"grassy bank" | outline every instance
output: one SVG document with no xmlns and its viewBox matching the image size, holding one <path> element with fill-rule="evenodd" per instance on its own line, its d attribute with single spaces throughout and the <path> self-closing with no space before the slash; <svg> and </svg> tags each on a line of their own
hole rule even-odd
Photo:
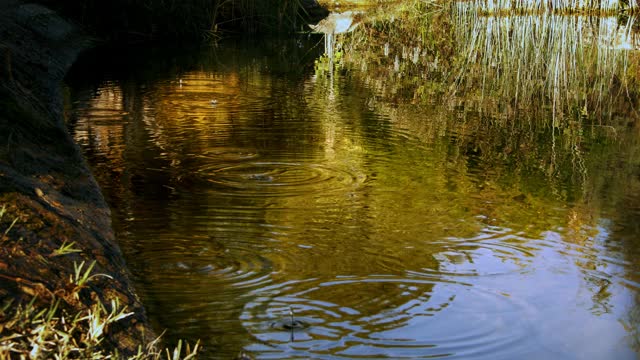
<svg viewBox="0 0 640 360">
<path fill-rule="evenodd" d="M 64 285 L 52 290 L 26 279 L 0 273 L 0 279 L 2 283 L 12 282 L 21 288 L 24 295 L 20 301 L 10 297 L 1 297 L 3 301 L 0 305 L 0 360 L 19 358 L 24 359 L 121 359 L 117 349 L 111 346 L 105 336 L 110 327 L 117 326 L 119 322 L 134 315 L 126 306 L 122 305 L 117 297 L 112 299 L 109 304 L 104 304 L 94 292 L 89 295 L 92 282 L 100 280 L 114 280 L 110 275 L 94 272 L 96 261 L 88 265 L 84 262 L 74 262 L 74 271 L 62 276 L 67 278 Z M 198 351 L 198 342 L 193 348 L 188 344 L 179 343 L 175 349 L 160 349 L 157 339 L 146 344 L 138 344 L 138 352 L 126 358 L 139 360 L 154 359 L 186 360 L 194 358 Z M 16 237 L 14 228 L 20 228 L 25 219 L 8 212 L 6 206 L 0 206 L 0 241 L 3 253 L 10 252 L 13 258 L 20 259 L 22 237 Z M 50 253 L 44 261 L 56 261 L 82 251 L 73 242 L 69 243 L 65 241 Z M 0 267 L 3 268 L 7 265 L 0 261 Z"/>
</svg>

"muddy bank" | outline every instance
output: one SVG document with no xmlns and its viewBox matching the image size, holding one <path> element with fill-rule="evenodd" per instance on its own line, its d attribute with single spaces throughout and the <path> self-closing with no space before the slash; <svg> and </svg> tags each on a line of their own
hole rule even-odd
<svg viewBox="0 0 640 360">
<path fill-rule="evenodd" d="M 105 347 L 116 347 L 125 355 L 136 351 L 137 346 L 153 337 L 142 306 L 130 283 L 125 264 L 111 227 L 110 211 L 91 173 L 63 123 L 61 85 L 64 75 L 79 53 L 91 45 L 90 40 L 69 23 L 42 6 L 9 0 L 0 0 L 0 209 L 5 207 L 0 223 L 0 305 L 11 299 L 14 305 L 37 297 L 39 303 L 46 304 L 55 298 L 62 299 L 62 305 L 71 312 L 83 310 L 99 300 L 108 308 L 112 300 L 117 299 L 135 314 L 107 328 Z M 96 261 L 91 274 L 109 275 L 92 277 L 84 287 L 79 288 L 70 281 L 76 267 L 84 261 L 86 265 Z M 69 243 L 73 252 L 60 251 Z M 1 338 L 7 330 L 0 327 Z"/>
</svg>

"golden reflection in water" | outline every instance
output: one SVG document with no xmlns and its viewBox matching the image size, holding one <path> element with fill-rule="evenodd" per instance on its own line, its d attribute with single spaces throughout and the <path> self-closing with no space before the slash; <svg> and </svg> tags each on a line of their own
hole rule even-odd
<svg viewBox="0 0 640 360">
<path fill-rule="evenodd" d="M 123 136 L 122 121 L 123 117 L 127 115 L 123 107 L 121 89 L 114 84 L 108 84 L 99 90 L 97 96 L 91 98 L 86 106 L 86 112 L 83 116 L 91 116 L 93 121 L 91 126 L 87 123 L 81 123 L 81 125 L 75 127 L 75 140 L 80 144 L 94 147 L 101 153 L 107 154 L 111 151 L 121 151 L 122 147 L 118 145 Z M 115 153 L 112 158 L 121 158 L 122 153 Z"/>
<path fill-rule="evenodd" d="M 631 244 L 619 249 L 618 239 L 637 235 L 633 207 L 616 213 L 638 191 L 628 184 L 637 184 L 636 163 L 628 161 L 640 148 L 633 135 L 570 124 L 565 127 L 540 127 L 495 113 L 482 113 L 463 99 L 453 103 L 415 103 L 414 94 L 375 79 L 374 64 L 366 74 L 352 68 L 348 74 L 305 73 L 293 79 L 264 69 L 274 68 L 269 58 L 255 57 L 240 65 L 213 66 L 205 55 L 201 69 L 159 78 L 142 86 L 124 82 L 106 84 L 79 104 L 74 134 L 91 161 L 116 213 L 120 238 L 150 306 L 150 313 L 175 332 L 172 338 L 211 335 L 209 357 L 224 357 L 238 347 L 282 357 L 397 355 L 405 351 L 411 356 L 462 354 L 471 346 L 477 358 L 489 354 L 576 357 L 589 353 L 630 355 L 626 346 L 616 351 L 622 333 L 634 341 L 635 306 L 628 303 L 638 292 L 638 267 Z M 313 324 L 290 344 L 289 334 L 270 327 L 289 307 Z M 116 110 L 107 122 L 99 116 L 108 107 Z M 566 326 L 567 322 L 583 329 L 580 335 Z"/>
<path fill-rule="evenodd" d="M 242 93 L 237 73 L 231 72 L 227 74 L 215 76 L 202 72 L 195 72 L 183 77 L 177 81 L 165 83 L 155 89 L 154 100 L 156 100 L 151 108 L 154 130 L 153 136 L 156 140 L 159 147 L 166 148 L 170 156 L 180 155 L 175 152 L 175 142 L 171 138 L 184 129 L 193 129 L 193 135 L 199 137 L 191 140 L 190 145 L 195 147 L 192 151 L 202 151 L 212 140 L 225 141 L 232 132 L 227 130 L 234 126 L 243 126 L 243 119 L 233 117 L 234 110 L 240 106 L 239 96 Z"/>
</svg>

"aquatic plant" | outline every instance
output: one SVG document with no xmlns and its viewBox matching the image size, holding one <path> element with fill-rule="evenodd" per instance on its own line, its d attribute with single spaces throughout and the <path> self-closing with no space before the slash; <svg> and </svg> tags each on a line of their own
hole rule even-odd
<svg viewBox="0 0 640 360">
<path fill-rule="evenodd" d="M 591 114 L 601 119 L 605 116 L 611 116 L 611 105 L 621 96 L 629 91 L 628 81 L 634 81 L 629 70 L 629 54 L 624 47 L 637 47 L 638 43 L 631 36 L 631 29 L 636 19 L 631 17 L 621 23 L 617 17 L 570 17 L 558 15 L 528 15 L 512 17 L 482 16 L 476 11 L 461 4 L 456 7 L 457 33 L 462 40 L 459 52 L 464 60 L 457 70 L 455 92 L 461 91 L 467 94 L 474 92 L 481 98 L 491 98 L 506 101 L 515 107 L 528 107 L 531 103 L 551 107 L 554 116 L 570 113 L 587 117 Z"/>
<path fill-rule="evenodd" d="M 413 102 L 445 102 L 454 107 L 461 102 L 476 104 L 478 109 L 501 113 L 520 111 L 520 116 L 535 117 L 537 112 L 551 110 L 552 116 L 547 119 L 557 122 L 562 118 L 580 119 L 602 123 L 615 116 L 614 112 L 626 107 L 613 106 L 623 101 L 635 105 L 638 84 L 637 59 L 629 50 L 640 48 L 640 38 L 635 33 L 635 16 L 613 17 L 566 16 L 555 14 L 531 14 L 515 16 L 484 15 L 472 2 L 460 2 L 443 7 L 432 6 L 406 7 L 386 17 L 365 17 L 361 26 L 338 40 L 336 46 L 343 49 L 343 66 L 362 70 L 365 82 L 386 96 L 394 97 L 400 94 L 413 94 Z"/>
<path fill-rule="evenodd" d="M 587 14 L 611 14 L 620 10 L 637 11 L 639 8 L 637 0 L 630 0 L 626 1 L 620 0 L 473 0 L 466 2 L 471 4 L 485 14 L 517 14 L 530 13 L 574 14 L 578 13 Z"/>
<path fill-rule="evenodd" d="M 480 156 L 490 169 L 505 167 L 505 161 L 518 167 L 511 172 L 522 173 L 524 187 L 535 175 L 545 178 L 555 197 L 582 198 L 600 186 L 598 174 L 603 172 L 602 166 L 619 154 L 605 151 L 600 157 L 588 157 L 584 148 L 594 149 L 592 144 L 619 141 L 637 126 L 639 57 L 630 48 L 638 48 L 634 17 L 597 17 L 530 14 L 510 17 L 484 15 L 466 1 L 443 8 L 405 8 L 403 12 L 388 12 L 388 17 L 364 17 L 361 27 L 337 40 L 344 53 L 340 71 L 356 79 L 360 87 L 348 91 L 367 95 L 367 106 L 389 119 L 394 125 L 430 144 L 437 143 L 448 133 L 458 134 L 455 147 L 447 153 Z M 620 172 L 618 188 L 623 190 L 626 182 L 633 181 L 633 166 Z M 561 184 L 576 182 L 575 193 L 568 192 Z M 337 85 L 331 94 L 346 91 Z M 332 102 L 328 91 L 326 97 L 327 107 Z M 476 134 L 468 146 L 468 134 Z M 406 120 L 424 117 L 424 122 Z M 314 99 L 322 99 L 323 94 L 317 94 Z M 442 113 L 443 107 L 453 113 Z"/>
</svg>

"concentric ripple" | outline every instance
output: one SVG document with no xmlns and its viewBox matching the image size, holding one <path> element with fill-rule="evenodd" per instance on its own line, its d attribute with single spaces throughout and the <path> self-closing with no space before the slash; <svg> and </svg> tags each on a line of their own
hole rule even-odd
<svg viewBox="0 0 640 360">
<path fill-rule="evenodd" d="M 414 278 L 402 278 L 387 276 L 371 276 L 363 278 L 338 278 L 332 281 L 314 281 L 287 285 L 264 292 L 246 305 L 241 319 L 247 329 L 258 341 L 245 348 L 261 357 L 274 358 L 329 358 L 354 357 L 419 358 L 432 357 L 503 358 L 508 354 L 523 354 L 523 341 L 532 330 L 527 321 L 529 308 L 525 303 L 491 290 L 452 282 Z M 308 324 L 308 328 L 292 331 L 271 325 L 289 319 L 289 309 L 293 309 L 294 317 Z"/>
<path fill-rule="evenodd" d="M 424 269 L 425 272 L 449 276 L 478 276 L 499 275 L 515 273 L 525 273 L 533 270 L 534 254 L 537 249 L 535 241 L 506 228 L 493 227 L 484 229 L 480 234 L 471 238 L 450 238 L 436 242 L 443 250 L 433 255 L 438 265 L 438 269 Z"/>
<path fill-rule="evenodd" d="M 347 188 L 355 188 L 365 180 L 366 176 L 356 174 L 343 170 L 323 165 L 315 164 L 284 162 L 246 162 L 227 166 L 215 165 L 202 167 L 198 171 L 199 176 L 216 186 L 220 190 L 236 196 L 293 196 L 319 192 L 334 191 Z"/>
<path fill-rule="evenodd" d="M 250 149 L 231 147 L 222 147 L 218 148 L 211 148 L 206 150 L 201 153 L 193 155 L 194 157 L 209 160 L 213 160 L 221 162 L 227 162 L 244 161 L 257 158 L 259 155 L 254 149 Z"/>
<path fill-rule="evenodd" d="M 244 291 L 265 286 L 271 282 L 270 274 L 273 268 L 271 261 L 261 253 L 262 247 L 254 241 L 220 241 L 213 238 L 197 239 L 192 239 L 178 239 L 164 242 L 172 244 L 171 248 L 167 249 L 165 245 L 157 246 L 158 250 L 153 252 L 153 256 L 148 255 L 148 270 L 152 270 L 154 276 L 158 277 L 158 281 L 165 282 L 184 282 L 184 286 L 192 293 L 202 292 L 205 297 L 211 287 L 224 287 L 229 290 Z M 188 286 L 188 282 L 196 282 L 204 286 Z"/>
<path fill-rule="evenodd" d="M 237 289 L 244 288 L 251 288 L 266 285 L 270 280 L 271 262 L 263 256 L 251 250 L 251 246 L 245 246 L 236 243 L 229 247 L 226 254 L 218 257 L 205 267 L 200 269 L 202 273 L 210 277 L 214 278 L 217 283 L 225 283 Z"/>
</svg>

